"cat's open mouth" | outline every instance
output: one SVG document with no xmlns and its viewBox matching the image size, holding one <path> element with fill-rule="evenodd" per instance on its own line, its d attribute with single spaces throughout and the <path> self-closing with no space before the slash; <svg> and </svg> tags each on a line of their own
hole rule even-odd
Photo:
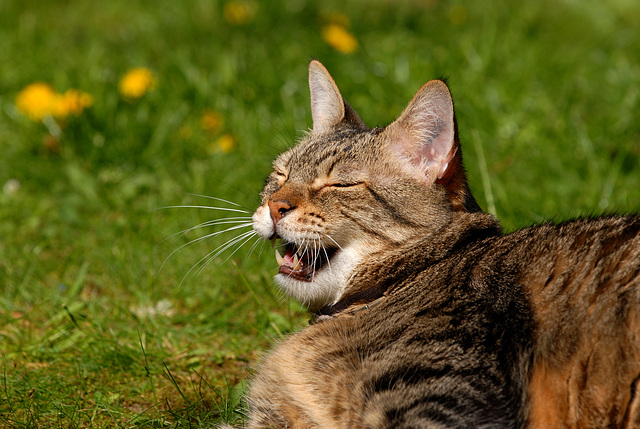
<svg viewBox="0 0 640 429">
<path fill-rule="evenodd" d="M 327 264 L 336 252 L 337 248 L 318 248 L 308 247 L 302 250 L 294 243 L 285 243 L 285 252 L 283 256 L 276 248 L 275 254 L 279 267 L 279 273 L 283 274 L 301 281 L 311 282 L 316 272 L 323 268 Z"/>
</svg>

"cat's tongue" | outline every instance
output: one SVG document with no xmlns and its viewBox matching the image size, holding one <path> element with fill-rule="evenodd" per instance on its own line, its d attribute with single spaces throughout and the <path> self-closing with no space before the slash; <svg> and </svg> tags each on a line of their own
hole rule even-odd
<svg viewBox="0 0 640 429">
<path fill-rule="evenodd" d="M 284 255 L 281 255 L 276 248 L 275 256 L 279 266 L 279 273 L 295 278 L 295 279 L 308 282 L 313 280 L 313 275 L 315 270 L 314 265 L 309 259 L 310 254 L 306 254 L 301 257 L 297 254 L 297 247 L 293 245 L 287 245 Z"/>
<path fill-rule="evenodd" d="M 275 252 L 275 256 L 279 266 L 282 268 L 284 266 L 294 271 L 298 271 L 302 269 L 302 264 L 297 254 L 294 249 L 288 246 L 283 257 L 276 248 Z"/>
<path fill-rule="evenodd" d="M 335 253 L 337 249 L 323 248 L 322 251 L 313 249 L 307 249 L 298 256 L 298 247 L 294 244 L 290 243 L 286 245 L 284 256 L 276 248 L 275 252 L 275 256 L 279 266 L 279 273 L 292 277 L 298 280 L 309 282 L 313 280 L 315 273 L 324 267 Z"/>
</svg>

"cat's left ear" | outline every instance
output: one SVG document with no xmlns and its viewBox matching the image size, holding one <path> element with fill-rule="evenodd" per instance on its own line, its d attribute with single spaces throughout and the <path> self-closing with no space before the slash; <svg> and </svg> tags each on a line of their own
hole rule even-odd
<svg viewBox="0 0 640 429">
<path fill-rule="evenodd" d="M 456 129 L 454 115 L 453 102 L 447 85 L 439 80 L 433 80 L 424 85 L 416 94 L 399 118 L 385 129 L 391 150 L 400 158 L 406 169 L 430 183 L 442 180 L 450 175 L 454 158 L 459 159 L 459 148 L 456 139 Z"/>
<path fill-rule="evenodd" d="M 313 123 L 313 132 L 318 134 L 332 130 L 343 124 L 348 124 L 359 127 L 366 127 L 357 114 L 344 100 L 335 82 L 325 67 L 318 60 L 312 60 L 309 64 L 309 83 L 311 99 L 311 107 Z"/>
</svg>

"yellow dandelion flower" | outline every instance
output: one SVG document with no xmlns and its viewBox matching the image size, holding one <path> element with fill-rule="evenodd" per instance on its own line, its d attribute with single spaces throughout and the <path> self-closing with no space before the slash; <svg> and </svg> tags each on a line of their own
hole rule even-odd
<svg viewBox="0 0 640 429">
<path fill-rule="evenodd" d="M 36 82 L 27 86 L 19 92 L 16 98 L 15 104 L 19 111 L 31 119 L 37 121 L 48 115 L 53 115 L 58 95 L 55 92 L 48 84 L 41 82 Z"/>
<path fill-rule="evenodd" d="M 230 134 L 224 134 L 209 146 L 209 152 L 214 153 L 218 152 L 229 153 L 234 149 L 236 145 L 236 141 L 234 137 Z"/>
<path fill-rule="evenodd" d="M 136 99 L 141 97 L 149 91 L 154 88 L 157 82 L 153 73 L 148 68 L 135 68 L 128 71 L 120 80 L 118 88 L 121 95 L 126 98 L 132 99 Z"/>
<path fill-rule="evenodd" d="M 229 134 L 224 134 L 218 139 L 217 144 L 218 147 L 222 152 L 227 153 L 231 152 L 234 148 L 236 144 L 236 142 L 233 136 Z"/>
<path fill-rule="evenodd" d="M 216 112 L 212 110 L 206 110 L 201 118 L 201 125 L 204 130 L 211 132 L 215 132 L 219 130 L 222 124 L 222 117 Z"/>
<path fill-rule="evenodd" d="M 255 2 L 246 0 L 231 0 L 224 5 L 223 10 L 223 16 L 228 23 L 232 25 L 242 25 L 250 23 L 254 18 L 256 14 L 257 6 Z"/>
<path fill-rule="evenodd" d="M 74 115 L 78 115 L 85 109 L 93 105 L 93 97 L 89 94 L 74 89 L 70 89 L 63 94 L 57 96 L 55 102 L 55 107 L 54 116 L 61 117 L 65 117 L 72 114 Z"/>
<path fill-rule="evenodd" d="M 331 47 L 340 52 L 346 54 L 353 53 L 358 47 L 358 42 L 356 38 L 342 26 L 334 24 L 326 25 L 322 30 L 322 37 Z"/>
</svg>

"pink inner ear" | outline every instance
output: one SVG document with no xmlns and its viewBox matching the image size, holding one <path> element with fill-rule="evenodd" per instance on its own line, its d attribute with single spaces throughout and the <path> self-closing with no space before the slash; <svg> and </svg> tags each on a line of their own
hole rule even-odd
<svg viewBox="0 0 640 429">
<path fill-rule="evenodd" d="M 438 179 L 442 179 L 446 173 L 450 163 L 454 157 L 457 151 L 457 147 L 453 146 L 449 152 L 449 153 L 445 159 L 445 162 L 441 164 L 441 167 L 437 177 Z"/>
<path fill-rule="evenodd" d="M 423 86 L 414 97 L 400 117 L 389 127 L 391 132 L 392 144 L 400 155 L 414 172 L 432 182 L 443 177 L 456 153 L 457 149 L 454 145 L 454 129 L 453 106 L 448 88 L 442 81 L 431 81 Z"/>
</svg>

